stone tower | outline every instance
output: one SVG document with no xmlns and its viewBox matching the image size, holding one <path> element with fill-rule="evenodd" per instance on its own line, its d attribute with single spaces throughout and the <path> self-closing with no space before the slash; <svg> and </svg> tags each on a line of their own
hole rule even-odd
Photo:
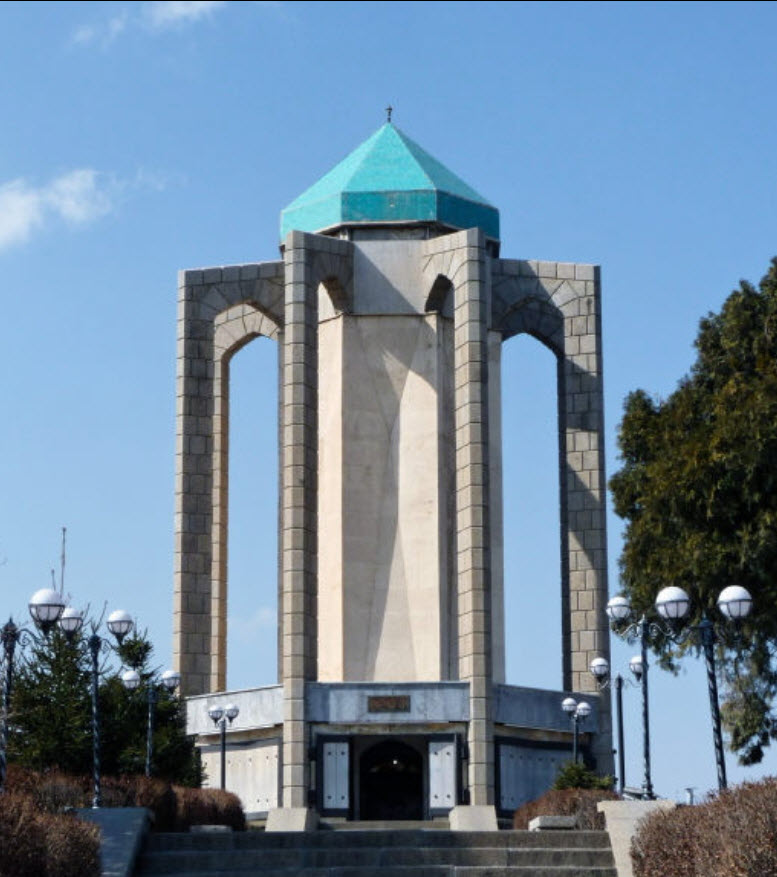
<svg viewBox="0 0 777 877">
<path fill-rule="evenodd" d="M 229 359 L 258 334 L 278 340 L 280 451 L 279 578 L 280 684 L 242 693 L 251 725 L 233 731 L 233 761 L 242 764 L 248 812 L 316 810 L 320 814 L 375 819 L 388 791 L 372 785 L 396 763 L 415 777 L 392 812 L 411 819 L 491 807 L 504 812 L 542 790 L 565 753 L 569 728 L 555 693 L 505 685 L 501 455 L 501 345 L 519 333 L 530 333 L 554 352 L 558 365 L 563 691 L 592 691 L 589 660 L 608 651 L 599 269 L 589 265 L 501 259 L 498 211 L 389 122 L 282 212 L 282 261 L 181 272 L 179 324 L 175 622 L 175 658 L 189 701 L 190 728 L 209 746 L 202 702 L 226 687 L 226 570 Z M 594 693 L 595 715 L 589 749 L 604 770 L 611 768 L 609 702 Z"/>
</svg>

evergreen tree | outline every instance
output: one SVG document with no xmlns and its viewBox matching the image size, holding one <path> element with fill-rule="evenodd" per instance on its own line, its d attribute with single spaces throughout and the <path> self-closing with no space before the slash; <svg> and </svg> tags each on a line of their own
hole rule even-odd
<svg viewBox="0 0 777 877">
<path fill-rule="evenodd" d="M 714 617 L 717 595 L 730 583 L 745 586 L 754 598 L 753 612 L 744 626 L 739 650 L 717 649 L 727 684 L 723 715 L 741 763 L 759 763 L 765 746 L 777 736 L 777 720 L 770 709 L 777 690 L 777 668 L 774 661 L 777 644 L 777 258 L 757 289 L 745 281 L 729 295 L 720 312 L 702 319 L 696 343 L 697 357 L 691 371 L 666 400 L 656 400 L 640 389 L 628 395 L 618 437 L 622 467 L 610 481 L 616 513 L 626 520 L 624 548 L 620 560 L 621 583 L 636 612 L 649 611 L 660 588 L 676 584 L 691 594 L 695 623 L 704 611 Z M 665 666 L 673 667 L 683 651 L 664 641 L 654 644 Z"/>
<path fill-rule="evenodd" d="M 48 638 L 36 640 L 26 657 L 20 655 L 15 676 L 8 752 L 9 760 L 39 771 L 55 767 L 69 773 L 90 774 L 92 767 L 91 658 L 87 644 L 88 632 L 77 634 L 70 643 L 62 632 L 55 629 Z M 143 773 L 145 769 L 148 714 L 148 685 L 155 685 L 153 775 L 188 785 L 199 785 L 202 777 L 193 739 L 186 735 L 184 702 L 153 681 L 156 673 L 148 666 L 153 648 L 146 635 L 136 633 L 126 639 L 116 652 L 117 661 L 106 655 L 100 667 L 99 701 L 101 770 L 103 774 Z M 127 691 L 122 683 L 119 672 L 127 667 L 137 670 L 142 680 L 139 690 Z"/>
<path fill-rule="evenodd" d="M 28 656 L 22 657 L 18 648 L 12 695 L 8 752 L 9 760 L 37 770 L 55 767 L 74 773 L 87 773 L 91 768 L 92 749 L 90 719 L 91 715 L 89 657 L 85 641 L 79 637 L 71 644 L 60 630 L 53 630 L 48 639 L 35 641 Z"/>
</svg>

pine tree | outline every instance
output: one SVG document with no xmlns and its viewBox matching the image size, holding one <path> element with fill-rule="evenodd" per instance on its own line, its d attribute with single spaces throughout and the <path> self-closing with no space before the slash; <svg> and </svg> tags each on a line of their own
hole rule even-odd
<svg viewBox="0 0 777 877">
<path fill-rule="evenodd" d="M 13 691 L 8 754 L 10 760 L 37 771 L 55 767 L 72 774 L 89 774 L 92 769 L 92 743 L 91 658 L 87 644 L 89 632 L 81 632 L 70 641 L 56 628 L 48 637 L 36 639 L 29 651 L 18 659 Z M 187 785 L 199 785 L 202 777 L 193 739 L 186 735 L 184 702 L 153 681 L 157 674 L 149 665 L 153 649 L 146 634 L 136 634 L 125 639 L 114 655 L 102 656 L 98 694 L 100 721 L 100 748 L 101 770 L 104 775 L 132 773 L 141 774 L 145 771 L 148 712 L 148 685 L 155 686 L 153 775 Z M 122 683 L 119 672 L 128 666 L 138 671 L 142 681 L 139 690 L 127 691 Z"/>
<path fill-rule="evenodd" d="M 726 300 L 720 312 L 702 319 L 696 343 L 697 357 L 691 371 L 666 400 L 654 400 L 642 389 L 629 394 L 618 436 L 623 468 L 609 481 L 616 512 L 627 521 L 624 546 L 620 561 L 621 583 L 637 614 L 650 610 L 658 590 L 670 585 L 682 586 L 692 597 L 695 623 L 704 611 L 714 616 L 717 595 L 729 584 L 746 586 L 754 598 L 753 611 L 744 628 L 741 650 L 718 650 L 727 685 L 723 715 L 741 763 L 758 763 L 770 741 L 777 738 L 777 721 L 770 708 L 777 694 L 777 381 L 777 258 L 757 289 L 745 281 Z M 667 667 L 681 654 L 666 640 L 655 645 Z"/>
<path fill-rule="evenodd" d="M 55 767 L 70 773 L 87 773 L 91 768 L 92 748 L 90 719 L 91 715 L 89 657 L 85 642 L 81 637 L 70 643 L 61 631 L 54 630 L 47 639 L 34 641 L 29 655 L 18 655 L 12 695 L 8 752 L 9 759 L 29 768 L 39 770 Z"/>
</svg>

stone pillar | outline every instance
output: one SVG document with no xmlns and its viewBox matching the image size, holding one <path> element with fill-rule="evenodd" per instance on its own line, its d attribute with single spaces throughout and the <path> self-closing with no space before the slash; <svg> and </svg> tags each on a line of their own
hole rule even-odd
<svg viewBox="0 0 777 877">
<path fill-rule="evenodd" d="M 309 785 L 305 717 L 305 681 L 316 678 L 315 661 L 315 615 L 317 548 L 317 291 L 312 274 L 311 256 L 306 245 L 307 234 L 293 232 L 287 237 L 284 255 L 285 269 L 285 323 L 283 357 L 282 453 L 282 521 L 281 540 L 282 574 L 280 615 L 283 630 L 281 676 L 284 688 L 283 760 L 283 808 L 306 808 Z"/>
<path fill-rule="evenodd" d="M 178 351 L 177 368 L 174 632 L 174 665 L 182 675 L 182 694 L 190 695 L 225 689 L 226 681 L 227 550 L 229 360 L 247 342 L 260 335 L 276 339 L 282 325 L 282 263 L 272 262 L 180 272 L 179 281 Z"/>
<path fill-rule="evenodd" d="M 595 682 L 588 669 L 591 659 L 599 655 L 609 658 L 609 629 L 606 614 L 607 586 L 604 444 L 600 288 L 599 269 L 594 265 L 527 260 L 494 260 L 492 267 L 492 326 L 506 340 L 520 333 L 530 333 L 555 353 L 558 365 L 559 449 L 561 513 L 561 559 L 563 690 L 595 692 Z M 609 691 L 600 694 L 600 729 L 595 746 L 599 769 L 612 771 L 611 721 Z"/>
<path fill-rule="evenodd" d="M 174 622 L 174 666 L 181 674 L 183 695 L 199 694 L 207 690 L 210 679 L 211 589 L 212 473 L 213 411 L 213 321 L 202 313 L 203 285 L 215 279 L 206 271 L 183 271 L 179 273 L 176 440 L 175 555 Z"/>
<path fill-rule="evenodd" d="M 606 610 L 608 595 L 606 527 L 606 489 L 604 447 L 604 413 L 601 332 L 600 274 L 598 266 L 557 263 L 554 270 L 567 275 L 567 285 L 578 293 L 564 302 L 564 354 L 559 360 L 559 429 L 562 496 L 562 548 L 566 561 L 563 565 L 562 602 L 563 623 L 564 689 L 570 691 L 594 692 L 598 689 L 589 668 L 592 658 L 603 656 L 609 660 L 609 628 Z M 613 772 L 611 699 L 608 688 L 599 694 L 599 732 L 593 742 L 593 753 L 600 773 Z"/>
<path fill-rule="evenodd" d="M 490 316 L 488 263 L 483 232 L 473 229 L 451 237 L 457 245 L 451 279 L 454 289 L 454 361 L 456 452 L 456 511 L 460 678 L 470 683 L 469 753 L 469 785 L 471 806 L 492 805 L 494 790 L 494 767 L 492 711 L 493 671 L 491 650 L 490 507 L 488 370 L 489 358 L 488 325 Z"/>
<path fill-rule="evenodd" d="M 568 602 L 564 635 L 564 689 L 572 691 L 593 691 L 595 687 L 589 668 L 590 660 L 599 655 L 609 656 L 609 630 L 606 614 L 607 592 L 605 482 L 600 290 L 599 271 L 595 266 L 561 264 L 553 268 L 574 272 L 574 287 L 578 294 L 564 303 L 564 354 L 559 365 L 560 424 L 562 503 L 562 531 L 566 549 L 568 582 L 563 594 Z"/>
</svg>

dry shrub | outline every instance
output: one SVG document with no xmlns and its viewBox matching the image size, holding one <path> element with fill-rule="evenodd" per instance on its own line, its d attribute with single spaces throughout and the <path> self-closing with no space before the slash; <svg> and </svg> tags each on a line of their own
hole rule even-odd
<svg viewBox="0 0 777 877">
<path fill-rule="evenodd" d="M 635 877 L 696 877 L 699 873 L 697 869 L 696 853 L 699 843 L 698 832 L 702 825 L 699 815 L 700 807 L 656 811 L 644 819 L 632 841 L 631 854 Z"/>
<path fill-rule="evenodd" d="M 652 814 L 642 822 L 632 844 L 632 855 L 635 877 L 777 877 L 777 778 L 755 783 L 747 783 L 712 797 L 702 804 Z"/>
<path fill-rule="evenodd" d="M 140 775 L 124 775 L 117 777 L 108 777 L 103 781 L 102 790 L 103 806 L 120 807 L 145 807 L 152 812 L 154 829 L 158 831 L 174 831 L 176 815 L 176 805 L 175 792 L 169 782 Z"/>
<path fill-rule="evenodd" d="M 582 830 L 604 830 L 604 815 L 597 812 L 598 801 L 619 800 L 618 794 L 611 790 L 589 789 L 563 789 L 561 790 L 550 790 L 539 798 L 525 804 L 516 810 L 513 817 L 513 828 L 517 830 L 526 830 L 530 821 L 538 816 L 575 816 L 577 820 L 577 827 Z"/>
<path fill-rule="evenodd" d="M 10 765 L 8 769 L 7 788 L 13 792 L 28 795 L 38 809 L 50 813 L 60 813 L 67 808 L 75 808 L 87 806 L 91 803 L 90 790 L 84 778 L 71 776 L 55 769 L 38 772 Z"/>
<path fill-rule="evenodd" d="M 58 816 L 46 815 L 46 822 L 46 877 L 87 877 L 101 874 L 100 847 L 100 832 L 98 827 L 69 815 Z"/>
<path fill-rule="evenodd" d="M 8 791 L 0 795 L 0 874 L 4 877 L 29 877 L 32 873 L 39 877 L 96 877 L 100 874 L 99 831 L 96 826 L 81 821 L 72 815 L 58 815 L 42 812 L 30 795 L 16 791 Z"/>
<path fill-rule="evenodd" d="M 246 830 L 245 816 L 239 798 L 232 793 L 216 789 L 197 789 L 175 786 L 174 789 L 177 805 L 176 831 L 186 831 L 193 825 L 217 824 L 230 826 L 234 830 Z"/>
<path fill-rule="evenodd" d="M 153 814 L 153 830 L 158 831 L 187 831 L 191 825 L 206 824 L 228 825 L 235 830 L 244 830 L 246 826 L 245 818 L 239 798 L 231 793 L 215 789 L 197 789 L 171 785 L 168 781 L 137 775 L 124 775 L 117 777 L 102 777 L 102 807 L 145 807 Z M 55 770 L 36 772 L 11 765 L 8 770 L 7 781 L 8 792 L 0 800 L 7 800 L 12 796 L 22 801 L 14 811 L 16 820 L 29 820 L 42 813 L 61 814 L 65 809 L 91 807 L 93 791 L 92 778 L 87 776 L 71 776 Z M 59 848 L 64 848 L 55 831 L 51 834 L 53 847 L 48 854 L 55 859 Z M 18 872 L 4 870 L 0 855 L 0 877 L 10 877 Z M 60 877 L 70 877 L 63 869 Z M 63 824 L 72 826 L 72 820 Z"/>
</svg>

